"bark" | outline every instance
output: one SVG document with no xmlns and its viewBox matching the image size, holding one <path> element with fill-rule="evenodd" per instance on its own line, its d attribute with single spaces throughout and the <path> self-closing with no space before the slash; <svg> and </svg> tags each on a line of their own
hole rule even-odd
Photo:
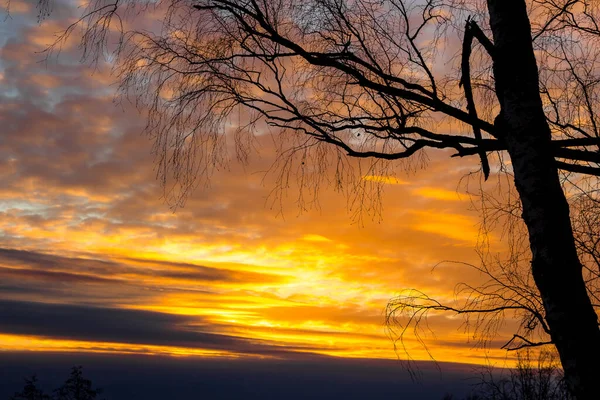
<svg viewBox="0 0 600 400">
<path fill-rule="evenodd" d="M 539 92 L 538 72 L 531 39 L 531 29 L 524 0 L 488 0 L 490 23 L 495 44 L 494 61 L 494 72 L 497 93 L 501 106 L 501 112 L 496 121 L 501 140 L 505 142 L 512 162 L 516 186 L 521 198 L 523 209 L 523 219 L 528 229 L 532 259 L 532 273 L 542 298 L 546 313 L 545 318 L 550 329 L 550 334 L 560 356 L 568 386 L 578 400 L 600 400 L 600 386 L 597 381 L 600 374 L 600 333 L 596 314 L 587 293 L 582 273 L 582 266 L 577 255 L 569 214 L 569 207 L 560 184 L 558 173 L 551 150 L 551 133 L 545 117 Z"/>
</svg>

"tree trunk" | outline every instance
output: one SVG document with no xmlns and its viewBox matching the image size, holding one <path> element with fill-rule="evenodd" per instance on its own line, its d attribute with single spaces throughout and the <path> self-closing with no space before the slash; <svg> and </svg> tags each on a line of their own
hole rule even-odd
<svg viewBox="0 0 600 400">
<path fill-rule="evenodd" d="M 559 354 L 569 388 L 578 400 L 600 400 L 600 333 L 596 314 L 587 293 L 582 273 L 582 266 L 577 255 L 569 214 L 569 207 L 560 184 L 557 168 L 550 150 L 551 142 L 550 129 L 546 121 L 539 92 L 538 72 L 531 39 L 531 29 L 524 0 L 488 0 L 490 23 L 495 43 L 494 72 L 498 97 L 502 110 L 496 121 L 501 137 L 506 143 L 513 167 L 515 184 L 521 198 L 523 209 L 522 217 L 528 229 L 532 259 L 532 272 L 543 301 L 546 321 Z"/>
</svg>

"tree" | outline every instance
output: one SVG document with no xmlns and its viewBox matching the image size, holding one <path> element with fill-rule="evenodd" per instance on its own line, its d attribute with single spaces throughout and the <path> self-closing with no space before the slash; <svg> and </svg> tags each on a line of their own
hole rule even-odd
<svg viewBox="0 0 600 400">
<path fill-rule="evenodd" d="M 36 375 L 33 375 L 29 378 L 25 378 L 25 385 L 22 391 L 14 394 L 9 400 L 50 400 L 50 396 L 45 394 L 42 389 L 38 388 L 38 381 Z"/>
<path fill-rule="evenodd" d="M 570 400 L 571 397 L 566 390 L 561 371 L 558 367 L 555 359 L 551 353 L 542 352 L 538 355 L 537 366 L 531 360 L 532 354 L 528 351 L 518 353 L 518 362 L 516 368 L 506 371 L 502 374 L 495 376 L 492 367 L 482 371 L 477 394 L 482 398 L 492 400 L 535 400 L 539 399 L 552 400 Z"/>
<path fill-rule="evenodd" d="M 499 372 L 494 370 L 491 366 L 481 367 L 479 381 L 474 385 L 476 389 L 463 400 L 572 400 L 565 386 L 562 373 L 553 354 L 549 352 L 542 352 L 538 354 L 537 365 L 532 361 L 532 355 L 528 349 L 518 353 L 518 362 L 515 369 L 507 369 Z M 459 400 L 451 394 L 447 394 L 443 400 Z"/>
<path fill-rule="evenodd" d="M 53 399 L 56 400 L 95 400 L 96 398 L 102 391 L 101 389 L 93 389 L 91 381 L 83 377 L 83 366 L 72 367 L 70 376 L 61 387 L 55 389 Z"/>
<path fill-rule="evenodd" d="M 600 333 L 597 315 L 587 290 L 560 175 L 565 172 L 594 178 L 600 175 L 598 108 L 599 6 L 591 0 L 309 0 L 212 0 L 147 2 L 142 0 L 92 0 L 79 21 L 66 29 L 56 45 L 82 25 L 84 56 L 93 60 L 111 50 L 121 82 L 122 94 L 131 94 L 149 107 L 147 131 L 154 137 L 159 171 L 164 183 L 176 182 L 170 192 L 178 202 L 225 160 L 225 130 L 236 124 L 234 111 L 246 113 L 245 124 L 238 121 L 234 136 L 238 157 L 245 159 L 253 146 L 244 133 L 275 128 L 281 130 L 280 186 L 286 188 L 291 174 L 296 173 L 300 187 L 318 188 L 331 160 L 336 167 L 333 183 L 342 187 L 346 182 L 346 156 L 372 161 L 369 168 L 374 171 L 402 161 L 425 163 L 424 149 L 452 150 L 457 157 L 476 156 L 485 178 L 498 169 L 487 157 L 507 157 L 520 202 L 530 250 L 530 268 L 541 305 L 533 320 L 542 327 L 559 354 L 569 389 L 580 399 L 600 399 L 600 388 L 594 380 L 600 371 Z M 147 9 L 163 13 L 162 28 L 154 31 L 135 27 Z M 460 56 L 447 55 L 455 37 L 463 38 Z M 41 17 L 51 10 L 50 0 L 38 0 Z M 116 48 L 108 49 L 108 38 L 117 33 Z"/>
</svg>

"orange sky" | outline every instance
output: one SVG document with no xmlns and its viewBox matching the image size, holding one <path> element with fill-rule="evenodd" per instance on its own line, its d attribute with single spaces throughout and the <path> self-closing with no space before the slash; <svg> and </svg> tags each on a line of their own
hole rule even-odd
<svg viewBox="0 0 600 400">
<path fill-rule="evenodd" d="M 443 260 L 476 263 L 480 220 L 466 191 L 479 191 L 479 175 L 460 180 L 478 169 L 477 159 L 450 159 L 447 153 L 431 153 L 428 168 L 408 173 L 397 170 L 395 176 L 362 173 L 362 179 L 383 189 L 381 218 L 369 214 L 370 201 L 355 203 L 353 196 L 337 193 L 330 187 L 321 188 L 318 205 L 302 211 L 294 188 L 274 203 L 275 175 L 264 173 L 275 159 L 269 137 L 258 138 L 258 150 L 245 167 L 232 161 L 229 168 L 215 172 L 209 187 L 199 187 L 189 198 L 184 208 L 172 212 L 162 198 L 162 189 L 156 181 L 150 140 L 141 135 L 144 117 L 128 104 L 114 105 L 109 73 L 102 64 L 98 71 L 78 63 L 76 41 L 68 42 L 60 56 L 42 64 L 39 52 L 70 14 L 59 8 L 54 19 L 37 26 L 25 2 L 12 1 L 12 19 L 0 24 L 0 118 L 2 129 L 0 176 L 0 308 L 9 307 L 28 316 L 0 326 L 0 350 L 67 351 L 198 355 L 206 357 L 285 357 L 288 352 L 310 352 L 344 357 L 405 358 L 403 350 L 396 352 L 385 323 L 386 302 L 406 289 L 416 288 L 442 300 L 452 301 L 455 285 L 463 281 L 476 284 L 481 278 L 469 268 Z M 511 335 L 507 327 L 487 352 L 474 348 L 471 334 L 463 329 L 461 316 L 432 315 L 426 343 L 436 360 L 481 363 L 488 357 L 506 357 L 500 346 Z M 414 359 L 430 359 L 428 354 L 412 336 L 404 342 Z M 86 315 L 103 327 L 93 330 L 77 324 Z M 493 251 L 504 249 L 499 233 L 488 237 Z M 491 190 L 497 183 L 496 175 L 483 186 Z M 364 204 L 365 212 L 357 214 L 357 204 Z M 45 310 L 38 319 L 32 310 Z"/>
</svg>

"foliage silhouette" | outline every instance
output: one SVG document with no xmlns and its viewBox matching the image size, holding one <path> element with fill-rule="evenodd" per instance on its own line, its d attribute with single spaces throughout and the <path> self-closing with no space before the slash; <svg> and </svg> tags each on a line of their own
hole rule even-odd
<svg viewBox="0 0 600 400">
<path fill-rule="evenodd" d="M 49 400 L 52 398 L 50 396 L 45 394 L 42 389 L 38 388 L 38 381 L 36 375 L 33 375 L 29 378 L 25 378 L 25 385 L 22 391 L 16 393 L 10 397 L 10 400 Z"/>
<path fill-rule="evenodd" d="M 36 375 L 25 379 L 25 385 L 22 391 L 17 393 L 10 398 L 10 400 L 96 400 L 98 396 L 102 393 L 102 389 L 94 389 L 91 381 L 83 377 L 83 366 L 73 366 L 69 378 L 58 388 L 54 390 L 52 396 L 45 394 L 37 385 L 38 383 Z"/>
<path fill-rule="evenodd" d="M 102 393 L 102 389 L 93 389 L 91 381 L 83 377 L 83 366 L 76 366 L 72 368 L 70 376 L 62 386 L 54 390 L 53 400 L 95 400 L 98 395 Z"/>
<path fill-rule="evenodd" d="M 537 354 L 537 363 L 532 362 L 533 354 L 527 349 L 518 353 L 518 360 L 516 368 L 505 370 L 499 373 L 490 366 L 480 368 L 479 381 L 476 385 L 476 389 L 463 400 L 573 400 L 566 387 L 562 371 L 554 355 L 547 351 L 542 351 Z M 443 400 L 459 400 L 454 396 L 448 393 Z"/>
</svg>

